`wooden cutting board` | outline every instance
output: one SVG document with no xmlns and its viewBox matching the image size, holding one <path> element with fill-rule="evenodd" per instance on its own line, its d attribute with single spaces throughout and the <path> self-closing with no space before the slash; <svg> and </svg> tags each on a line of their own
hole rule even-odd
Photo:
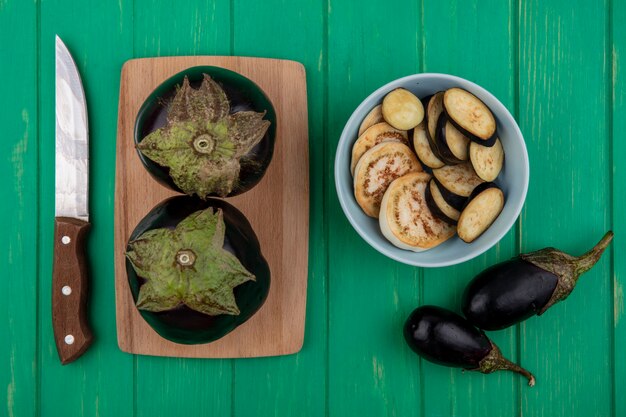
<svg viewBox="0 0 626 417">
<path fill-rule="evenodd" d="M 183 357 L 226 358 L 284 355 L 298 352 L 302 347 L 304 336 L 308 260 L 308 232 L 309 210 L 307 97 L 304 67 L 297 62 L 273 59 L 234 57 L 198 56 L 136 59 L 127 61 L 122 70 L 119 103 L 116 172 L 115 207 L 115 282 L 118 344 L 122 351 L 136 354 Z M 191 345 L 176 344 L 161 337 L 144 321 L 135 306 L 127 280 L 124 252 L 130 235 L 137 224 L 156 204 L 177 193 L 157 183 L 142 165 L 134 147 L 133 132 L 136 115 L 143 102 L 158 85 L 171 76 L 187 68 L 199 65 L 208 65 L 222 67 L 239 73 L 255 82 L 266 94 L 274 105 L 277 116 L 277 134 L 273 159 L 262 181 L 251 190 L 241 195 L 227 200 L 245 214 L 258 236 L 263 253 L 270 266 L 272 282 L 268 298 L 262 308 L 248 321 L 223 338 L 209 344 Z"/>
</svg>

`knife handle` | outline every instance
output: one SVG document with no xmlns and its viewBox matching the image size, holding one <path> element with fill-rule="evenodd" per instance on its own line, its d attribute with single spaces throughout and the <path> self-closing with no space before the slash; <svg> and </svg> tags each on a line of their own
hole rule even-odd
<svg viewBox="0 0 626 417">
<path fill-rule="evenodd" d="M 55 221 L 52 297 L 52 316 L 54 335 L 60 361 L 64 365 L 75 360 L 86 351 L 92 341 L 92 333 L 87 321 L 87 302 L 88 290 L 87 267 L 85 252 L 85 242 L 86 234 L 90 226 L 88 222 L 73 218 L 57 217 Z"/>
</svg>

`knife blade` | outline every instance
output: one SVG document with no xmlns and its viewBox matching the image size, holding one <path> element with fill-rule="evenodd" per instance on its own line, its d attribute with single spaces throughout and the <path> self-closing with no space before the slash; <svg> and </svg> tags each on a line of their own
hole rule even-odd
<svg viewBox="0 0 626 417">
<path fill-rule="evenodd" d="M 88 181 L 89 159 L 88 126 L 86 102 L 81 79 L 78 70 L 72 57 L 62 40 L 56 35 L 55 46 L 55 108 L 56 118 L 55 141 L 55 218 L 52 297 L 52 317 L 54 336 L 60 360 L 64 365 L 73 361 L 83 354 L 92 342 L 92 333 L 87 319 L 88 271 L 85 249 L 86 234 L 90 226 L 88 207 Z"/>
</svg>

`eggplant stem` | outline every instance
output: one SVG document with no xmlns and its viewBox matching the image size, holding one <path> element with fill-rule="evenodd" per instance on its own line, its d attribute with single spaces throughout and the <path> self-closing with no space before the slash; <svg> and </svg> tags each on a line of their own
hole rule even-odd
<svg viewBox="0 0 626 417">
<path fill-rule="evenodd" d="M 526 254 L 519 255 L 521 259 L 531 263 L 540 268 L 557 276 L 558 280 L 557 285 L 552 294 L 548 302 L 541 308 L 537 314 L 541 315 L 554 304 L 568 297 L 575 287 L 580 276 L 589 270 L 597 263 L 601 256 L 612 240 L 613 236 L 613 231 L 608 231 L 600 241 L 590 250 L 577 258 L 554 248 L 546 248 Z"/>
<path fill-rule="evenodd" d="M 598 261 L 603 253 L 611 242 L 613 238 L 614 234 L 612 231 L 608 231 L 598 243 L 590 250 L 576 259 L 576 279 L 581 275 L 591 269 Z"/>
<path fill-rule="evenodd" d="M 536 381 L 534 376 L 527 370 L 504 358 L 500 369 L 504 370 L 508 370 L 522 375 L 528 379 L 528 386 L 533 387 Z"/>
<path fill-rule="evenodd" d="M 479 366 L 476 370 L 486 374 L 501 370 L 505 370 L 517 373 L 524 376 L 528 379 L 528 385 L 531 387 L 535 385 L 535 377 L 530 372 L 507 359 L 503 356 L 497 345 L 490 341 L 492 348 L 490 352 L 479 362 Z"/>
</svg>

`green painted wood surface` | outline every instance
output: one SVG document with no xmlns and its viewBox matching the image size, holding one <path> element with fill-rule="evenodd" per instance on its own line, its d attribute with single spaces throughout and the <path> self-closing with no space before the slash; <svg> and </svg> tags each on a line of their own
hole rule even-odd
<svg viewBox="0 0 626 417">
<path fill-rule="evenodd" d="M 38 348 L 39 359 L 37 363 L 39 394 L 37 401 L 40 416 L 81 415 L 124 415 L 133 401 L 133 358 L 119 351 L 115 338 L 106 336 L 115 334 L 114 289 L 109 277 L 113 278 L 113 207 L 115 146 L 114 142 L 117 120 L 116 111 L 92 111 L 96 108 L 115 109 L 117 102 L 116 92 L 119 88 L 119 68 L 125 60 L 132 56 L 131 5 L 117 4 L 106 2 L 91 4 L 83 2 L 68 3 L 61 0 L 52 0 L 39 3 L 39 84 L 38 88 L 39 122 L 38 152 L 39 209 L 32 212 L 31 216 L 39 215 L 38 240 L 39 318 L 40 338 Z M 63 38 L 74 55 L 84 84 L 89 111 L 90 151 L 90 213 L 92 224 L 87 250 L 91 265 L 91 322 L 98 349 L 89 349 L 82 360 L 71 367 L 60 365 L 54 343 L 50 317 L 51 301 L 52 223 L 49 219 L 54 218 L 54 146 L 55 124 L 54 106 L 54 37 L 56 33 Z M 68 387 L 79 389 L 82 395 L 67 395 Z"/>
<path fill-rule="evenodd" d="M 16 2 L 11 4 L 0 3 L 0 38 L 4 39 L 9 32 L 14 42 L 0 42 L 0 59 L 3 63 L 8 57 L 23 64 L 19 66 L 0 65 L 0 76 L 12 81 L 1 88 L 1 94 L 13 100 L 2 99 L 0 122 L 5 132 L 0 140 L 0 175 L 6 179 L 3 188 L 8 197 L 4 199 L 0 226 L 6 235 L 0 241 L 0 253 L 2 253 L 3 277 L 0 281 L 1 306 L 0 311 L 0 401 L 0 415 L 35 415 L 37 411 L 39 331 L 38 321 L 37 218 L 36 214 L 39 201 L 37 194 L 38 143 L 38 104 L 37 97 L 38 75 L 38 59 L 37 6 L 32 3 Z M 12 16 L 23 16 L 22 22 Z"/>
<path fill-rule="evenodd" d="M 475 0 L 450 5 L 443 2 L 426 2 L 424 18 L 424 71 L 452 73 L 477 82 L 495 94 L 511 112 L 515 114 L 515 65 L 516 49 L 514 37 L 516 26 L 516 14 L 514 2 Z M 489 375 L 460 373 L 455 369 L 444 368 L 424 361 L 424 373 L 431 376 L 425 388 L 425 410 L 438 415 L 488 415 L 497 409 L 501 415 L 515 415 L 519 405 L 520 385 L 525 385 L 518 376 L 507 373 Z M 515 227 L 493 248 L 484 255 L 463 264 L 451 267 L 425 270 L 423 285 L 424 303 L 438 305 L 460 312 L 460 300 L 468 280 L 487 266 L 515 255 L 515 237 L 517 231 Z M 505 355 L 515 361 L 517 350 L 517 335 L 515 327 L 504 331 L 489 334 Z M 439 21 L 439 25 L 428 25 L 434 21 Z M 484 30 L 486 23 L 491 29 Z M 472 37 L 472 41 L 467 41 L 468 36 Z"/>
<path fill-rule="evenodd" d="M 419 298 L 419 270 L 405 266 L 381 256 L 356 235 L 341 211 L 335 192 L 332 169 L 336 145 L 345 121 L 363 98 L 389 80 L 418 71 L 419 66 L 418 35 L 419 11 L 417 3 L 410 5 L 400 0 L 385 2 L 373 2 L 365 8 L 358 2 L 330 2 L 328 23 L 328 125 L 326 140 L 329 146 L 327 160 L 327 202 L 329 286 L 328 369 L 328 405 L 330 414 L 343 415 L 409 415 L 421 409 L 421 381 L 418 362 L 403 341 L 401 326 L 412 305 L 417 305 Z"/>
<path fill-rule="evenodd" d="M 233 362 L 226 360 L 217 360 L 207 361 L 157 357 L 137 356 L 135 360 L 135 415 L 147 417 L 161 415 L 197 415 L 202 408 L 201 404 L 209 404 L 214 415 L 230 415 L 232 408 L 231 396 L 233 379 L 232 374 Z M 229 54 L 231 50 L 230 38 L 231 10 L 227 2 L 219 2 L 207 9 L 206 4 L 192 3 L 182 9 L 177 2 L 157 2 L 142 0 L 128 1 L 130 7 L 134 9 L 133 30 L 133 47 L 135 57 L 206 54 Z M 172 393 L 179 397 L 179 401 L 173 401 Z"/>
<path fill-rule="evenodd" d="M 310 242 L 308 296 L 305 347 L 300 354 L 274 358 L 263 358 L 233 361 L 233 415 L 262 417 L 287 415 L 318 416 L 325 414 L 327 322 L 325 230 L 322 226 L 325 220 L 323 192 L 324 178 L 321 171 L 325 161 L 325 148 L 322 141 L 313 139 L 324 137 L 324 94 L 310 92 L 324 92 L 324 66 L 323 68 L 325 6 L 317 0 L 303 0 L 296 2 L 286 2 L 282 0 L 241 0 L 234 3 L 232 49 L 233 55 L 267 57 L 296 60 L 303 63 L 306 67 L 309 111 L 310 159 L 311 170 L 310 181 Z M 272 24 L 258 24 L 264 21 Z"/>
<path fill-rule="evenodd" d="M 610 66 L 608 70 L 610 76 L 609 85 L 609 107 L 612 111 L 609 115 L 611 133 L 610 152 L 612 187 L 612 204 L 611 221 L 617 236 L 612 250 L 613 254 L 611 268 L 612 315 L 611 326 L 613 327 L 611 356 L 613 360 L 613 387 L 612 394 L 614 409 L 614 415 L 619 416 L 626 415 L 626 402 L 622 394 L 626 391 L 626 355 L 621 353 L 626 351 L 626 323 L 624 297 L 626 278 L 626 258 L 617 254 L 623 254 L 626 249 L 626 240 L 623 235 L 626 231 L 626 217 L 623 212 L 626 205 L 626 167 L 620 161 L 620 156 L 626 155 L 626 144 L 623 140 L 623 134 L 626 130 L 626 60 L 620 58 L 620 54 L 626 54 L 626 27 L 620 24 L 626 17 L 626 4 L 622 2 L 614 2 L 609 11 L 607 26 L 609 39 L 608 50 Z"/>
<path fill-rule="evenodd" d="M 7 195 L 0 209 L 0 224 L 5 236 L 0 245 L 4 269 L 0 282 L 0 416 L 296 416 L 556 416 L 626 416 L 626 324 L 624 313 L 626 206 L 626 170 L 621 162 L 626 153 L 626 73 L 621 56 L 626 53 L 626 3 L 619 1 L 510 0 L 353 2 L 348 0 L 258 1 L 249 0 L 160 2 L 148 0 L 105 2 L 0 0 L 0 117 L 1 172 Z M 196 360 L 131 356 L 117 350 L 113 279 L 113 180 L 120 65 L 129 58 L 188 54 L 227 54 L 293 59 L 303 63 L 307 69 L 311 164 L 310 268 L 305 345 L 299 354 L 285 357 L 238 360 Z M 349 225 L 338 204 L 332 175 L 335 147 L 344 124 L 356 105 L 373 90 L 394 78 L 423 71 L 452 73 L 476 81 L 494 93 L 514 113 L 526 138 L 531 164 L 531 185 L 521 219 L 495 248 L 463 265 L 439 269 L 410 268 L 385 258 L 362 241 Z M 440 367 L 419 359 L 404 345 L 400 330 L 406 315 L 420 303 L 433 303 L 457 310 L 465 283 L 482 268 L 524 251 L 551 245 L 576 253 L 584 251 L 610 227 L 617 233 L 613 247 L 566 302 L 510 330 L 488 333 L 508 357 L 533 370 L 539 382 L 530 390 L 519 377 L 504 373 L 484 375 Z M 54 206 L 54 33 L 61 35 L 73 52 L 84 80 L 89 107 L 92 157 L 91 208 L 93 225 L 88 248 L 93 267 L 91 316 L 96 339 L 91 349 L 75 364 L 60 366 L 52 337 L 50 314 L 51 241 Z"/>
<path fill-rule="evenodd" d="M 547 245 L 557 245 L 568 252 L 581 253 L 610 226 L 611 216 L 610 114 L 610 58 L 607 21 L 609 5 L 605 2 L 570 2 L 561 4 L 533 1 L 524 3 L 520 11 L 520 126 L 525 133 L 534 177 L 522 217 L 521 250 L 530 250 Z M 612 408 L 613 360 L 610 342 L 613 334 L 611 302 L 610 256 L 605 256 L 596 267 L 582 278 L 577 289 L 566 302 L 557 305 L 540 319 L 529 320 L 521 325 L 521 363 L 536 371 L 536 376 L 552 389 L 542 394 L 538 391 L 528 392 L 522 402 L 522 412 L 527 415 L 561 415 L 575 414 L 597 416 L 610 415 Z M 579 101 L 573 97 L 582 89 L 584 94 Z M 614 132 L 617 141 L 621 132 Z"/>
</svg>

